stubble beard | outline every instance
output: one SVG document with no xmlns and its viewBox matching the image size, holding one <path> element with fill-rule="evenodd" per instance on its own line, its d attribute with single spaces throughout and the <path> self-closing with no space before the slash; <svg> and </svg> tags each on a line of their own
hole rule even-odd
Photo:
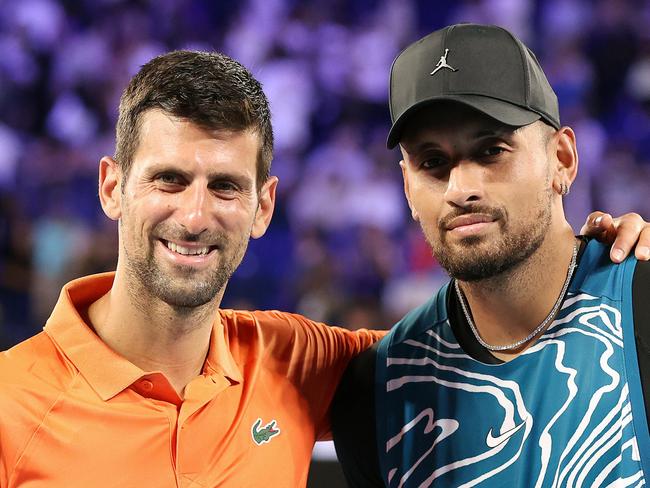
<svg viewBox="0 0 650 488">
<path fill-rule="evenodd" d="M 178 314 L 187 314 L 198 308 L 211 302 L 224 288 L 243 258 L 248 244 L 248 239 L 244 237 L 235 243 L 230 241 L 222 232 L 211 237 L 208 241 L 218 243 L 218 249 L 214 251 L 220 254 L 220 258 L 217 268 L 198 272 L 191 266 L 175 266 L 173 276 L 169 271 L 165 271 L 155 257 L 155 243 L 150 245 L 145 256 L 137 252 L 131 253 L 125 247 L 126 263 L 126 269 L 131 281 L 135 281 L 138 286 L 132 287 L 133 298 L 137 303 L 142 302 L 143 298 L 138 290 L 144 291 L 145 296 L 157 299 L 167 304 Z M 188 235 L 178 235 L 172 239 L 183 241 L 197 241 L 196 237 Z M 161 231 L 161 235 L 170 235 Z"/>
<path fill-rule="evenodd" d="M 506 210 L 478 206 L 466 208 L 454 214 L 449 218 L 468 213 L 481 213 L 493 216 L 500 226 L 501 238 L 496 239 L 482 236 L 470 236 L 455 244 L 449 244 L 442 222 L 437 231 L 439 238 L 435 238 L 422 227 L 426 237 L 438 262 L 452 278 L 468 282 L 474 282 L 493 278 L 513 269 L 531 257 L 541 247 L 551 223 L 551 191 L 541 193 L 539 200 L 539 209 L 535 217 L 515 227 L 508 223 Z"/>
</svg>

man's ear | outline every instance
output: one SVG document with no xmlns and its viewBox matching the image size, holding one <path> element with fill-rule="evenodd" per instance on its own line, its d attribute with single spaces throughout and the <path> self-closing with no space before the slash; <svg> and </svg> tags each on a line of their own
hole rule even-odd
<svg viewBox="0 0 650 488">
<path fill-rule="evenodd" d="M 274 176 L 270 176 L 263 185 L 259 193 L 258 202 L 258 206 L 251 231 L 251 237 L 256 239 L 262 237 L 265 233 L 271 221 L 275 205 L 276 191 L 278 182 L 278 178 Z"/>
<path fill-rule="evenodd" d="M 107 217 L 113 220 L 118 220 L 121 216 L 121 187 L 122 173 L 116 161 L 110 157 L 105 156 L 100 160 L 99 167 L 99 197 L 102 208 Z"/>
<path fill-rule="evenodd" d="M 569 127 L 563 125 L 553 136 L 553 148 L 555 159 L 555 171 L 553 179 L 553 187 L 559 194 L 563 195 L 567 193 L 577 174 L 578 164 L 578 155 L 576 145 L 576 137 L 574 131 Z"/>
<path fill-rule="evenodd" d="M 411 202 L 409 184 L 408 174 L 407 167 L 407 163 L 402 159 L 399 164 L 402 171 L 403 181 L 404 187 L 404 191 L 407 201 L 409 207 L 411 212 L 412 218 L 417 222 L 419 221 L 419 217 L 414 207 Z"/>
</svg>

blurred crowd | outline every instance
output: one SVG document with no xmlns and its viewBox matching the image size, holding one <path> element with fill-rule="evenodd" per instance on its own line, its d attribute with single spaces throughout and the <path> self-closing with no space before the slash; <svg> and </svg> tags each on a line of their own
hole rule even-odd
<svg viewBox="0 0 650 488">
<path fill-rule="evenodd" d="M 433 292 L 445 277 L 409 216 L 402 193 L 399 152 L 384 149 L 388 127 L 387 82 L 391 61 L 403 47 L 430 31 L 455 22 L 497 23 L 513 31 L 535 50 L 560 99 L 562 122 L 576 129 L 580 154 L 580 174 L 566 202 L 569 218 L 577 233 L 586 214 L 594 208 L 616 213 L 634 210 L 650 219 L 648 188 L 650 172 L 650 0 L 147 0 L 3 0 L 0 7 L 0 344 L 5 348 L 42 328 L 64 282 L 79 276 L 114 269 L 117 252 L 117 227 L 102 214 L 97 197 L 97 164 L 101 155 L 113 155 L 115 122 L 120 93 L 137 69 L 153 56 L 172 49 L 220 50 L 243 62 L 263 84 L 271 103 L 277 146 L 272 170 L 280 179 L 278 207 L 269 234 L 250 245 L 248 255 L 230 283 L 224 301 L 225 307 L 283 309 L 301 312 L 314 319 L 355 327 L 386 327 Z"/>
</svg>

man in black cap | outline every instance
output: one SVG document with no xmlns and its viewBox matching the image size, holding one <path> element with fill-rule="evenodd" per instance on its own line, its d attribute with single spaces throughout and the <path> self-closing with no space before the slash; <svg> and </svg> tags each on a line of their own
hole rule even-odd
<svg viewBox="0 0 650 488">
<path fill-rule="evenodd" d="M 465 24 L 438 30 L 406 48 L 394 61 L 390 81 L 390 106 L 393 123 L 388 139 L 388 148 L 400 145 L 405 191 L 414 220 L 419 222 L 436 258 L 453 278 L 425 304 L 406 315 L 381 342 L 352 363 L 338 392 L 333 411 L 334 436 L 347 479 L 354 486 L 609 486 L 625 481 L 625 486 L 640 486 L 650 478 L 650 439 L 647 422 L 650 399 L 650 264 L 630 258 L 617 267 L 608 260 L 606 246 L 575 235 L 564 216 L 563 200 L 576 176 L 578 160 L 574 130 L 561 125 L 557 99 L 533 53 L 511 33 L 499 27 Z"/>
</svg>

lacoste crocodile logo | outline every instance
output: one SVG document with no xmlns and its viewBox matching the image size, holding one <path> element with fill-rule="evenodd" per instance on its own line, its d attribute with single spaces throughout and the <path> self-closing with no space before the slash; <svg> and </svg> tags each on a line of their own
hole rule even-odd
<svg viewBox="0 0 650 488">
<path fill-rule="evenodd" d="M 275 419 L 270 422 L 260 429 L 262 423 L 262 419 L 258 418 L 251 428 L 251 432 L 253 440 L 256 445 L 260 445 L 264 443 L 268 443 L 274 437 L 280 434 L 280 429 L 276 427 L 276 421 Z"/>
</svg>

